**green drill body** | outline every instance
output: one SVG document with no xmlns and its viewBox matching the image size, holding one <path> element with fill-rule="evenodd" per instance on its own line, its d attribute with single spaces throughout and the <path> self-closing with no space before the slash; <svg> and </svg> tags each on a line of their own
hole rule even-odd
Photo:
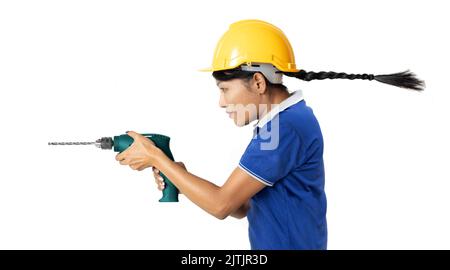
<svg viewBox="0 0 450 270">
<path fill-rule="evenodd" d="M 158 134 L 141 134 L 154 142 L 156 146 L 162 150 L 173 162 L 174 159 L 169 147 L 170 137 L 164 135 Z M 166 184 L 163 190 L 163 197 L 158 202 L 178 202 L 178 196 L 179 192 L 177 188 L 173 184 L 162 172 L 158 173 L 163 177 L 164 181 Z M 124 135 L 114 136 L 113 141 L 113 150 L 116 152 L 122 152 L 128 148 L 133 142 L 133 138 L 126 134 L 122 134 Z"/>
</svg>

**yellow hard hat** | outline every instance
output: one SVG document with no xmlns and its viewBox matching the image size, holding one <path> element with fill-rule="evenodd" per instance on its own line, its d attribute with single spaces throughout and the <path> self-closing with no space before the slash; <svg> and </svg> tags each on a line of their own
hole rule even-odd
<svg viewBox="0 0 450 270">
<path fill-rule="evenodd" d="M 284 33 L 277 27 L 269 23 L 259 20 L 241 20 L 230 25 L 228 31 L 222 36 L 217 45 L 214 54 L 212 66 L 208 68 L 199 70 L 210 72 L 235 68 L 243 64 L 250 65 L 253 63 L 264 63 L 271 64 L 280 71 L 289 72 L 296 72 L 300 71 L 296 67 L 294 55 L 291 45 Z"/>
</svg>

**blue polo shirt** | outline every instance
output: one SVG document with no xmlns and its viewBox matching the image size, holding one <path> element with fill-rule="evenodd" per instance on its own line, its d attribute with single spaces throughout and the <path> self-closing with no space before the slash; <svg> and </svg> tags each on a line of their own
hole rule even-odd
<svg viewBox="0 0 450 270">
<path fill-rule="evenodd" d="M 323 138 L 319 124 L 311 108 L 307 106 L 300 90 L 293 93 L 285 100 L 260 119 L 255 128 L 253 137 L 240 160 L 239 167 L 251 175 L 254 179 L 263 183 L 267 186 L 251 198 L 249 210 L 247 214 L 249 225 L 249 238 L 252 249 L 327 249 L 326 196 L 324 190 Z"/>
</svg>

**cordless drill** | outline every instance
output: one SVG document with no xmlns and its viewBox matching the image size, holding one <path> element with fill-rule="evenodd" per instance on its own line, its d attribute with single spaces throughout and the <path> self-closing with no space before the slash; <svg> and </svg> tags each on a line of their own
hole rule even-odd
<svg viewBox="0 0 450 270">
<path fill-rule="evenodd" d="M 94 145 L 101 149 L 112 149 L 116 152 L 122 152 L 128 148 L 132 144 L 134 140 L 133 138 L 126 134 L 121 135 L 112 137 L 103 137 L 99 139 L 94 142 L 49 142 L 48 145 Z M 164 135 L 158 134 L 141 134 L 144 136 L 154 142 L 157 147 L 159 148 L 173 161 L 174 159 L 169 147 L 170 137 Z M 163 191 L 163 195 L 159 202 L 178 202 L 178 197 L 179 191 L 167 177 L 161 172 L 158 174 L 163 177 L 165 183 L 166 183 L 165 187 Z"/>
</svg>

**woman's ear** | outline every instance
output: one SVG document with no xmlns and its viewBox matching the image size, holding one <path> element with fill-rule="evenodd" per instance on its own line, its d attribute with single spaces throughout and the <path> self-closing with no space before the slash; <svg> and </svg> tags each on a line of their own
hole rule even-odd
<svg viewBox="0 0 450 270">
<path fill-rule="evenodd" d="M 260 73 L 258 72 L 253 75 L 253 87 L 259 95 L 266 93 L 266 88 L 267 87 L 265 77 Z"/>
</svg>

